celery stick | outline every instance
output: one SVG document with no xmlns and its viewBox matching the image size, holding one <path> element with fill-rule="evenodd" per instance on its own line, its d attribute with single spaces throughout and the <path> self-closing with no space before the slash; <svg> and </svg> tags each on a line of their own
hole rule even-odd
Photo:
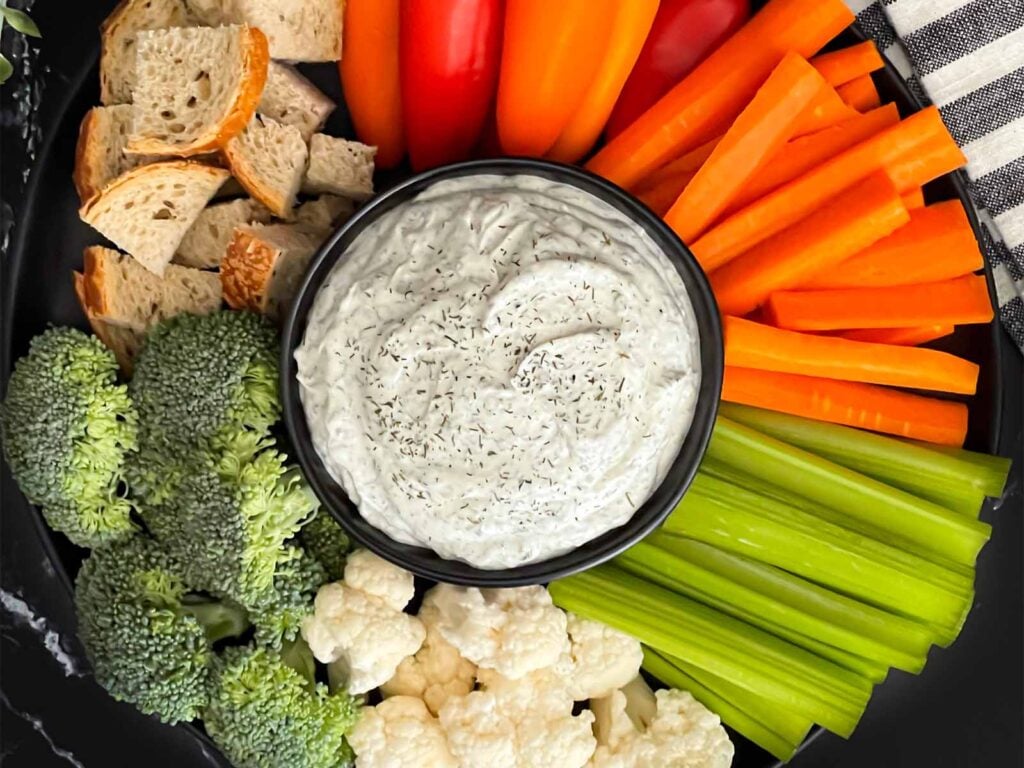
<svg viewBox="0 0 1024 768">
<path fill-rule="evenodd" d="M 643 666 L 650 674 L 670 687 L 688 691 L 698 701 L 717 715 L 727 725 L 780 760 L 789 761 L 813 724 L 802 718 L 790 715 L 779 708 L 761 700 L 760 711 L 766 719 L 762 720 L 752 713 L 747 705 L 757 698 L 743 690 L 731 686 L 732 695 L 727 695 L 724 688 L 719 688 L 718 692 L 702 684 L 695 678 L 683 671 L 681 662 L 677 665 L 678 660 L 666 658 L 645 646 Z M 793 735 L 802 730 L 802 735 L 795 739 L 788 738 L 771 726 L 778 721 L 780 729 L 785 726 Z"/>
<path fill-rule="evenodd" d="M 726 615 L 612 567 L 604 566 L 551 584 L 549 589 L 556 603 L 563 608 L 616 627 L 656 649 L 678 657 L 721 676 L 740 687 L 777 703 L 842 735 L 852 732 L 871 694 L 871 682 L 813 654 Z"/>
<path fill-rule="evenodd" d="M 929 633 L 924 627 L 833 592 L 771 566 L 752 561 L 693 540 L 669 536 L 659 538 L 656 543 L 640 543 L 618 557 L 615 563 L 638 575 L 699 600 L 777 634 L 776 626 L 792 633 L 780 635 L 793 642 L 808 647 L 801 638 L 817 641 L 811 650 L 847 666 L 848 660 L 829 655 L 829 646 L 876 663 L 867 675 L 877 683 L 890 666 L 916 673 L 920 671 L 929 647 Z M 865 675 L 865 664 L 854 668 Z"/>
<path fill-rule="evenodd" d="M 959 563 L 972 564 L 991 533 L 991 526 L 952 511 L 760 433 L 723 417 L 719 417 L 708 450 L 708 455 L 758 477 L 794 490 L 811 500 L 892 533 L 919 543 L 930 551 Z"/>
<path fill-rule="evenodd" d="M 1000 498 L 1003 494 L 1013 460 L 1008 458 L 950 446 L 933 444 L 914 440 L 906 440 L 907 445 L 913 445 L 943 456 L 954 458 L 968 467 L 967 472 L 974 471 L 973 483 L 989 498 Z"/>
<path fill-rule="evenodd" d="M 906 441 L 849 427 L 821 422 L 746 406 L 723 403 L 719 410 L 723 416 L 770 436 L 818 455 L 961 513 L 977 517 L 988 490 L 999 489 L 994 495 L 1000 495 L 1006 472 L 982 470 L 972 462 Z M 1000 462 L 997 466 L 1008 470 L 1008 462 Z"/>
<path fill-rule="evenodd" d="M 951 628 L 961 623 L 964 610 L 972 598 L 972 586 L 969 580 L 927 561 L 900 552 L 891 547 L 821 520 L 773 499 L 767 498 L 700 473 L 686 495 L 664 524 L 661 531 L 690 538 L 773 565 L 877 606 L 925 622 Z"/>
<path fill-rule="evenodd" d="M 954 562 L 934 554 L 917 543 L 892 534 L 842 513 L 836 512 L 793 492 L 714 460 L 708 459 L 701 465 L 701 471 L 740 487 L 774 499 L 833 524 L 886 544 L 893 548 L 896 557 L 900 557 L 904 553 L 911 555 L 915 564 L 922 557 L 946 570 L 955 572 L 968 584 L 974 581 L 974 566 Z"/>
</svg>

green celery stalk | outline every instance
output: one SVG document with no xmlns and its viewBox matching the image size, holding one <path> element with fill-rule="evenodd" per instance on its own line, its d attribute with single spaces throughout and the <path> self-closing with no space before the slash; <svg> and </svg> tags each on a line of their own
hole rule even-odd
<svg viewBox="0 0 1024 768">
<path fill-rule="evenodd" d="M 916 673 L 922 668 L 930 643 L 928 630 L 915 623 L 831 591 L 773 567 L 689 539 L 668 536 L 658 538 L 657 544 L 641 542 L 615 560 L 624 569 L 736 616 L 847 666 L 877 682 L 884 678 L 889 666 Z M 830 648 L 846 653 L 831 655 Z"/>
<path fill-rule="evenodd" d="M 990 526 L 892 487 L 815 455 L 772 438 L 723 417 L 719 417 L 708 448 L 708 455 L 765 480 L 795 490 L 808 499 L 894 534 L 919 543 L 930 551 L 959 563 L 971 565 L 992 533 Z"/>
<path fill-rule="evenodd" d="M 974 595 L 972 580 L 882 543 L 817 518 L 774 499 L 768 498 L 699 472 L 684 498 L 663 524 L 662 533 L 683 536 L 775 566 L 881 608 L 950 630 L 959 627 Z"/>
<path fill-rule="evenodd" d="M 946 454 L 918 444 L 853 428 L 740 405 L 723 403 L 719 411 L 725 417 L 789 444 L 793 445 L 958 512 L 977 517 L 986 495 L 1000 496 L 1009 467 L 1009 460 L 998 460 L 995 466 L 979 465 L 960 457 L 965 451 L 958 450 L 957 454 Z"/>
<path fill-rule="evenodd" d="M 723 681 L 717 686 L 708 686 L 686 672 L 682 662 L 671 657 L 666 657 L 645 646 L 643 666 L 650 674 L 670 687 L 688 691 L 698 701 L 721 718 L 723 722 L 780 760 L 790 760 L 814 723 L 803 718 L 793 715 L 770 703 Z"/>
<path fill-rule="evenodd" d="M 934 444 L 913 440 L 907 440 L 906 444 L 916 446 L 947 457 L 952 457 L 973 469 L 975 473 L 973 482 L 988 498 L 1000 498 L 1004 491 L 1012 463 L 1012 459 L 975 451 L 970 451 L 952 446 Z"/>
<path fill-rule="evenodd" d="M 974 566 L 954 562 L 936 555 L 917 543 L 891 534 L 874 526 L 827 508 L 798 494 L 719 462 L 709 459 L 702 464 L 701 471 L 740 487 L 750 490 L 760 495 L 781 501 L 786 504 L 816 517 L 874 540 L 888 544 L 899 556 L 906 552 L 916 562 L 923 558 L 959 575 L 967 583 L 973 582 Z"/>
<path fill-rule="evenodd" d="M 558 606 L 617 628 L 660 651 L 682 659 L 725 678 L 740 687 L 810 719 L 842 735 L 851 733 L 866 706 L 872 687 L 870 681 L 780 639 L 708 607 L 607 565 L 551 584 L 548 588 Z"/>
</svg>

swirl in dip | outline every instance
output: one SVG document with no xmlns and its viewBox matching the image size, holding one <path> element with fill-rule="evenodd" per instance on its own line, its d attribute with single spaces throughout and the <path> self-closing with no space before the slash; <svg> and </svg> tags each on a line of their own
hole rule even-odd
<svg viewBox="0 0 1024 768">
<path fill-rule="evenodd" d="M 607 203 L 576 187 L 533 176 L 476 175 L 440 182 L 372 222 L 349 246 L 317 294 L 296 358 L 303 405 L 318 455 L 368 522 L 400 542 L 428 547 L 442 556 L 486 569 L 514 567 L 562 554 L 626 522 L 659 485 L 679 451 L 694 413 L 700 381 L 698 333 L 686 287 L 670 260 L 641 227 Z"/>
</svg>

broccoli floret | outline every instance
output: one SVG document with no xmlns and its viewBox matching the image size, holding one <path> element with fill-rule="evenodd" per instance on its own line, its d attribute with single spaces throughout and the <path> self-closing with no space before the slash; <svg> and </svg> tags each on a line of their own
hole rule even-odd
<svg viewBox="0 0 1024 768">
<path fill-rule="evenodd" d="M 142 535 L 93 551 L 83 565 L 75 583 L 79 633 L 98 682 L 117 699 L 131 703 L 144 713 L 152 714 L 169 723 L 194 719 L 208 700 L 207 686 L 214 654 L 211 645 L 221 639 L 240 635 L 249 625 L 244 611 L 239 607 L 189 594 L 172 558 L 151 539 Z"/>
<path fill-rule="evenodd" d="M 273 582 L 273 590 L 249 611 L 256 629 L 255 641 L 259 644 L 278 649 L 285 643 L 295 641 L 298 637 L 302 619 L 313 613 L 313 601 L 317 591 L 328 579 L 326 571 L 319 561 L 298 546 L 286 546 L 287 561 L 279 564 Z"/>
<path fill-rule="evenodd" d="M 272 447 L 273 441 L 250 432 L 241 432 L 217 455 L 215 467 L 198 460 L 180 481 L 177 493 L 159 505 L 141 508 L 143 518 L 153 535 L 181 560 L 185 577 L 189 583 L 208 591 L 225 595 L 249 608 L 256 608 L 270 596 L 276 572 L 292 559 L 292 554 L 284 545 L 316 511 L 318 502 L 296 469 L 286 465 L 286 457 Z"/>
<path fill-rule="evenodd" d="M 228 648 L 217 663 L 210 684 L 210 703 L 202 715 L 206 729 L 236 768 L 342 768 L 351 765 L 352 753 L 344 738 L 358 717 L 360 702 L 346 693 L 330 695 L 325 685 L 313 682 L 308 648 L 301 640 L 282 654 L 263 648 Z"/>
<path fill-rule="evenodd" d="M 335 581 L 342 579 L 347 555 L 351 548 L 351 541 L 339 523 L 327 511 L 321 511 L 301 529 L 299 537 L 305 549 L 323 565 L 330 580 Z"/>
<path fill-rule="evenodd" d="M 29 354 L 16 364 L 0 414 L 0 421 L 5 455 L 13 475 L 28 499 L 41 507 L 47 523 L 80 546 L 93 547 L 131 535 L 135 529 L 130 517 L 132 506 L 121 494 L 126 455 L 136 447 L 137 418 L 125 386 L 117 384 L 118 367 L 113 354 L 94 338 L 72 328 L 51 328 L 32 341 Z"/>
<path fill-rule="evenodd" d="M 135 367 L 130 392 L 139 414 L 139 457 L 129 465 L 132 490 L 148 504 L 159 504 L 175 492 L 177 484 L 190 471 L 185 464 L 204 451 L 214 456 L 243 433 L 252 432 L 262 437 L 281 415 L 278 394 L 278 342 L 275 329 L 261 316 L 245 312 L 224 311 L 203 316 L 180 315 L 159 325 L 150 332 Z"/>
</svg>

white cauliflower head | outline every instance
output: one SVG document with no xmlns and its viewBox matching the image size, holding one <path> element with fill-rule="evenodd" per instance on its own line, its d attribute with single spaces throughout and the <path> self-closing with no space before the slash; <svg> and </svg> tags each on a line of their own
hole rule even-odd
<svg viewBox="0 0 1024 768">
<path fill-rule="evenodd" d="M 459 759 L 461 768 L 484 766 L 490 768 L 581 768 L 586 765 L 596 746 L 591 726 L 594 717 L 589 711 L 573 716 L 573 702 L 564 676 L 550 668 L 533 671 L 517 679 L 506 678 L 491 670 L 481 670 L 480 677 L 486 689 L 448 700 L 442 708 L 439 717 L 453 754 Z"/>
<path fill-rule="evenodd" d="M 468 694 L 474 687 L 477 669 L 475 665 L 463 657 L 455 647 L 445 640 L 436 627 L 438 617 L 436 607 L 426 605 L 421 610 L 419 616 L 426 629 L 426 638 L 423 645 L 416 654 L 402 661 L 393 677 L 382 686 L 381 690 L 384 696 L 404 695 L 417 697 L 423 700 L 430 712 L 436 715 L 447 699 Z"/>
<path fill-rule="evenodd" d="M 602 623 L 582 618 L 570 613 L 567 625 L 571 643 L 570 651 L 571 661 L 570 686 L 573 698 L 578 701 L 609 696 L 615 691 L 625 686 L 638 675 L 643 659 L 641 643 L 630 636 Z"/>
<path fill-rule="evenodd" d="M 444 638 L 458 649 L 463 656 L 482 668 L 493 669 L 508 678 L 518 678 L 534 670 L 554 665 L 565 650 L 567 639 L 567 622 L 565 613 L 554 605 L 545 587 L 535 586 L 512 589 L 479 589 L 440 584 L 427 594 L 424 604 L 437 612 L 437 629 Z"/>
<path fill-rule="evenodd" d="M 598 729 L 601 739 L 588 768 L 646 768 L 651 765 L 666 768 L 728 768 L 732 763 L 734 748 L 718 717 L 694 699 L 689 692 L 674 690 L 661 690 L 656 693 L 656 710 L 645 731 L 630 717 L 626 695 L 617 690 L 612 696 L 592 703 L 602 724 Z"/>
<path fill-rule="evenodd" d="M 396 611 L 402 611 L 412 599 L 415 593 L 414 578 L 413 574 L 388 562 L 368 550 L 361 549 L 348 556 L 344 570 L 344 582 L 348 586 L 374 596 Z"/>
<path fill-rule="evenodd" d="M 420 699 L 404 696 L 395 696 L 372 708 L 364 708 L 360 718 L 348 737 L 349 744 L 356 753 L 356 768 L 408 768 L 413 765 L 434 768 L 459 768 L 459 764 L 449 750 L 446 738 L 438 722 Z"/>
<path fill-rule="evenodd" d="M 392 677 L 402 660 L 418 651 L 425 638 L 425 630 L 419 619 L 395 609 L 378 597 L 342 583 L 333 583 L 321 587 L 314 602 L 314 614 L 303 621 L 302 634 L 317 659 L 324 663 L 336 662 L 347 668 L 348 690 L 354 694 L 364 693 L 378 687 Z"/>
</svg>

